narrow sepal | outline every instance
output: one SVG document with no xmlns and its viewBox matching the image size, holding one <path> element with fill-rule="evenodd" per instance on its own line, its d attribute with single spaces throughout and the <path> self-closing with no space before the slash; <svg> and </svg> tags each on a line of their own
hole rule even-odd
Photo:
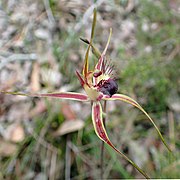
<svg viewBox="0 0 180 180">
<path fill-rule="evenodd" d="M 85 61 L 83 69 L 83 76 L 86 78 L 88 71 L 88 61 L 90 48 L 90 45 L 89 45 L 85 55 Z"/>
<path fill-rule="evenodd" d="M 90 45 L 92 42 L 94 35 L 95 28 L 96 22 L 96 9 L 94 9 L 93 20 L 91 31 L 91 34 L 90 43 L 86 52 L 85 56 L 85 60 L 83 70 L 83 76 L 86 77 L 88 73 L 88 60 L 90 48 L 91 46 Z"/>
<path fill-rule="evenodd" d="M 136 107 L 142 111 L 148 118 L 155 128 L 161 140 L 169 151 L 172 152 L 168 145 L 165 141 L 159 129 L 153 120 L 145 110 L 133 99 L 128 96 L 127 96 L 123 94 L 114 94 L 112 97 L 106 96 L 103 97 L 104 100 L 118 100 L 129 103 L 130 104 Z"/>
<path fill-rule="evenodd" d="M 100 102 L 93 102 L 92 109 L 92 119 L 94 127 L 96 133 L 99 138 L 110 146 L 124 158 L 134 167 L 146 178 L 149 179 L 149 176 L 137 165 L 125 155 L 114 146 L 111 141 L 110 141 L 105 129 L 103 122 L 102 113 L 103 115 L 102 110 L 102 108 Z"/>
<path fill-rule="evenodd" d="M 90 44 L 91 44 L 95 33 L 96 19 L 96 16 L 97 12 L 96 8 L 94 8 L 93 15 L 93 21 L 92 25 L 91 32 Z"/>
<path fill-rule="evenodd" d="M 104 57 L 106 53 L 107 49 L 109 45 L 112 33 L 112 28 L 110 28 L 110 31 L 107 43 L 105 48 L 99 59 L 97 64 L 96 65 L 95 69 L 102 70 L 102 66 L 104 62 Z"/>
<path fill-rule="evenodd" d="M 52 93 L 36 94 L 18 93 L 20 92 L 10 92 L 0 91 L 1 94 L 19 95 L 21 96 L 36 97 L 51 97 L 55 98 L 66 99 L 80 101 L 87 101 L 89 100 L 87 96 L 88 95 L 85 95 L 80 93 L 70 92 L 66 92 Z"/>
<path fill-rule="evenodd" d="M 83 87 L 85 83 L 84 79 L 83 79 L 78 71 L 76 71 L 76 74 L 79 80 L 82 87 Z"/>
</svg>

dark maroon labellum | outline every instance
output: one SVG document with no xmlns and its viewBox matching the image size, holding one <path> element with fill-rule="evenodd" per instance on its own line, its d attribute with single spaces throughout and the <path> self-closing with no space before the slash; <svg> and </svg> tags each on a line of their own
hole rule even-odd
<svg viewBox="0 0 180 180">
<path fill-rule="evenodd" d="M 105 80 L 101 80 L 98 85 L 99 87 L 99 91 L 106 95 L 109 95 L 110 97 L 117 92 L 118 88 L 118 86 L 116 82 L 116 81 L 110 78 L 111 79 Z"/>
<path fill-rule="evenodd" d="M 102 74 L 102 71 L 98 71 L 100 72 L 96 72 L 92 75 L 97 78 L 98 77 Z"/>
</svg>

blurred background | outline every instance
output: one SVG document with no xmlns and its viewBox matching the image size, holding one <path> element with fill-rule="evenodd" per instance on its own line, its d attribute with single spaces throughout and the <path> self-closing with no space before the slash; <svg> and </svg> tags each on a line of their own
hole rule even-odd
<svg viewBox="0 0 180 180">
<path fill-rule="evenodd" d="M 79 37 L 90 38 L 93 8 L 97 6 L 97 24 L 95 32 L 94 44 L 102 53 L 109 34 L 109 30 L 112 26 L 113 33 L 107 55 L 114 62 L 116 76 L 119 87 L 118 92 L 128 95 L 138 101 L 152 117 L 170 146 L 174 152 L 175 158 L 170 157 L 167 150 L 160 140 L 153 126 L 140 111 L 131 106 L 121 102 L 108 102 L 107 106 L 108 116 L 106 124 L 108 133 L 115 146 L 129 157 L 153 178 L 180 178 L 179 172 L 180 168 L 180 83 L 180 0 L 174 0 L 93 0 L 86 1 L 80 0 L 72 0 L 68 1 L 62 0 L 0 0 L 0 90 L 9 91 L 15 91 L 36 93 L 66 91 L 83 92 L 75 74 L 76 69 L 81 71 L 87 45 L 80 41 Z M 84 103 L 54 99 L 32 98 L 0 94 L 0 179 L 37 179 L 47 180 L 64 179 L 68 177 L 72 179 L 99 179 L 101 166 L 100 155 L 101 142 L 95 134 L 91 120 L 91 109 L 89 103 Z M 140 174 L 126 161 L 110 148 L 105 145 L 104 164 L 104 178 L 143 178 Z M 91 52 L 90 57 L 91 68 L 96 59 Z"/>
</svg>

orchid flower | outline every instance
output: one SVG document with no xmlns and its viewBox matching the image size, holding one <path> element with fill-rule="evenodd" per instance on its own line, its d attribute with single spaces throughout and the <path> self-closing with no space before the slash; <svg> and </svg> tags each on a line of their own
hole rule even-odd
<svg viewBox="0 0 180 180">
<path fill-rule="evenodd" d="M 60 92 L 56 93 L 34 94 L 28 94 L 13 92 L 8 92 L 0 91 L 2 93 L 7 94 L 27 96 L 34 97 L 50 97 L 80 101 L 84 102 L 87 101 L 91 102 L 92 106 L 92 120 L 95 131 L 98 137 L 103 141 L 110 146 L 124 158 L 132 165 L 143 175 L 147 178 L 149 178 L 147 174 L 139 167 L 125 155 L 113 145 L 108 136 L 103 122 L 103 112 L 101 104 L 101 101 L 108 101 L 113 100 L 122 101 L 130 104 L 134 106 L 143 112 L 154 126 L 160 138 L 169 151 L 171 151 L 158 128 L 152 119 L 144 109 L 133 99 L 126 95 L 122 94 L 117 94 L 118 89 L 118 85 L 115 80 L 112 74 L 113 70 L 110 61 L 106 60 L 106 57 L 105 57 L 108 46 L 109 45 L 112 32 L 112 29 L 110 29 L 110 33 L 104 51 L 101 53 L 96 49 L 92 43 L 92 39 L 93 39 L 96 20 L 96 10 L 94 10 L 94 16 L 92 26 L 91 36 L 90 41 L 84 39 L 80 39 L 89 45 L 86 52 L 82 73 L 81 75 L 77 70 L 76 73 L 82 87 L 87 94 L 83 94 L 74 92 Z M 91 47 L 93 52 L 98 58 L 98 61 L 93 70 L 89 70 L 88 60 L 89 58 L 89 53 Z"/>
</svg>

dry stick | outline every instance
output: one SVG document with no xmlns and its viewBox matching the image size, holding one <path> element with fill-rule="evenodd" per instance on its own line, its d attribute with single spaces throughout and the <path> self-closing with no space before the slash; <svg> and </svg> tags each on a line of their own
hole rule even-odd
<svg viewBox="0 0 180 180">
<path fill-rule="evenodd" d="M 56 24 L 56 21 L 55 20 L 51 9 L 49 0 L 43 0 L 46 11 L 49 21 L 54 28 Z"/>
<path fill-rule="evenodd" d="M 33 53 L 31 54 L 11 54 L 6 56 L 5 54 L 4 56 L 0 54 L 0 69 L 1 69 L 7 64 L 15 61 L 19 61 L 23 62 L 28 61 L 36 61 L 37 59 L 37 55 Z"/>
<path fill-rule="evenodd" d="M 55 180 L 55 178 L 56 174 L 55 176 L 56 170 L 56 164 L 57 154 L 53 153 L 52 154 L 50 165 L 49 179 L 50 180 Z"/>
<path fill-rule="evenodd" d="M 104 141 L 102 141 L 101 148 L 101 161 L 100 165 L 101 169 L 101 175 L 100 173 L 101 179 L 103 179 L 104 169 L 104 143 L 105 145 Z M 104 101 L 104 104 L 103 111 L 105 114 L 103 117 L 103 122 L 105 129 L 106 127 L 105 123 L 106 119 L 106 101 Z"/>
</svg>

